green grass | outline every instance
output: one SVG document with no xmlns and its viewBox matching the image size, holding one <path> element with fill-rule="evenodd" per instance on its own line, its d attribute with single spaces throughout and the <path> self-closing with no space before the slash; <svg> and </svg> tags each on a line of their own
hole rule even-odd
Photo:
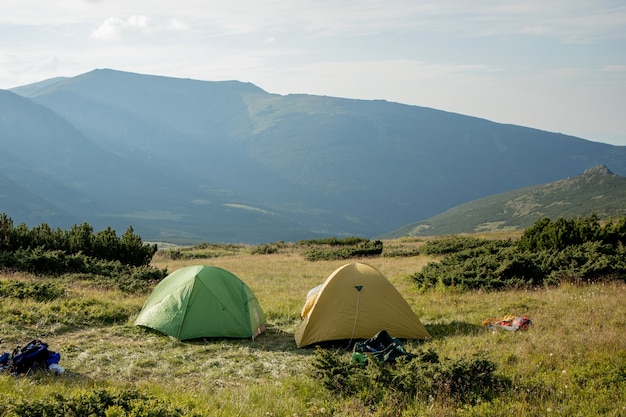
<svg viewBox="0 0 626 417">
<path fill-rule="evenodd" d="M 542 218 L 556 219 L 560 218 L 573 219 L 588 217 L 593 212 L 601 219 L 621 218 L 626 212 L 626 195 L 623 190 L 626 185 L 626 178 L 610 173 L 604 167 L 600 166 L 588 170 L 578 176 L 545 184 L 531 186 L 493 195 L 465 203 L 429 218 L 403 227 L 383 237 L 388 238 L 398 238 L 402 236 L 437 236 L 448 234 L 473 233 L 490 233 L 499 232 L 507 234 L 519 233 Z"/>
<path fill-rule="evenodd" d="M 495 374 L 509 384 L 489 400 L 465 404 L 432 396 L 434 400 L 405 399 L 389 390 L 382 402 L 368 403 L 358 396 L 343 396 L 326 389 L 314 376 L 315 349 L 296 349 L 293 335 L 299 324 L 299 314 L 307 291 L 348 261 L 307 262 L 294 246 L 272 254 L 253 255 L 246 251 L 204 260 L 175 259 L 157 254 L 152 264 L 172 271 L 185 265 L 204 263 L 228 269 L 247 283 L 255 292 L 269 320 L 269 330 L 254 341 L 228 339 L 181 342 L 132 325 L 149 292 L 130 294 L 88 282 L 70 282 L 19 274 L 0 274 L 0 282 L 49 282 L 65 287 L 64 294 L 44 301 L 7 296 L 0 298 L 1 351 L 6 351 L 39 337 L 62 355 L 60 364 L 67 370 L 61 377 L 44 373 L 18 378 L 0 373 L 0 416 L 9 416 L 20 405 L 32 415 L 43 415 L 41 404 L 92 405 L 133 400 L 135 415 L 118 405 L 106 405 L 106 415 L 311 416 L 493 416 L 595 415 L 618 416 L 626 414 L 626 321 L 623 304 L 626 293 L 625 283 L 571 285 L 531 291 L 461 292 L 438 289 L 419 291 L 409 277 L 431 259 L 424 257 L 376 257 L 362 260 L 380 269 L 409 302 L 434 338 L 426 342 L 406 341 L 408 352 L 431 349 L 444 359 L 455 360 L 481 354 L 497 365 Z M 508 314 L 529 316 L 535 324 L 526 332 L 488 331 L 481 324 L 486 318 L 500 318 Z M 393 241 L 391 247 L 410 250 L 417 242 Z"/>
</svg>

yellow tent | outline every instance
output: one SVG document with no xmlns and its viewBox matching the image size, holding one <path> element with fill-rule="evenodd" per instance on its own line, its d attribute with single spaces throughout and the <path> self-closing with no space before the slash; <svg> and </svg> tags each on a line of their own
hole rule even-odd
<svg viewBox="0 0 626 417">
<path fill-rule="evenodd" d="M 431 337 L 406 301 L 391 283 L 375 267 L 362 263 L 353 263 L 339 267 L 327 278 L 325 282 L 309 291 L 306 301 L 301 313 L 302 322 L 295 334 L 296 347 L 304 347 L 319 342 L 326 341 L 370 338 L 382 330 L 386 330 L 392 337 L 404 339 L 422 339 Z"/>
</svg>

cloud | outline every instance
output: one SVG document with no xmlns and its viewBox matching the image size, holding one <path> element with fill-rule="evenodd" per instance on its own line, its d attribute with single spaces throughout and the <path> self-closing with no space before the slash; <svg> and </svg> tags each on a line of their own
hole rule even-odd
<svg viewBox="0 0 626 417">
<path fill-rule="evenodd" d="M 622 72 L 622 73 L 626 72 L 626 65 L 606 65 L 603 69 L 604 71 L 609 72 Z"/>
<path fill-rule="evenodd" d="M 128 34 L 145 33 L 149 33 L 153 31 L 152 20 L 151 18 L 143 15 L 134 15 L 125 20 L 115 17 L 111 17 L 107 19 L 97 28 L 92 32 L 91 36 L 96 39 L 103 40 L 117 40 Z"/>
<path fill-rule="evenodd" d="M 150 17 L 143 15 L 133 15 L 124 20 L 117 17 L 111 17 L 107 19 L 91 33 L 91 37 L 100 40 L 108 41 L 113 40 L 118 40 L 128 35 L 145 34 L 149 34 L 166 31 L 185 31 L 190 29 L 189 25 L 175 18 L 170 19 L 164 23 L 157 23 Z"/>
<path fill-rule="evenodd" d="M 186 24 L 177 19 L 173 18 L 166 24 L 165 28 L 166 30 L 175 31 L 185 31 L 191 28 Z"/>
</svg>

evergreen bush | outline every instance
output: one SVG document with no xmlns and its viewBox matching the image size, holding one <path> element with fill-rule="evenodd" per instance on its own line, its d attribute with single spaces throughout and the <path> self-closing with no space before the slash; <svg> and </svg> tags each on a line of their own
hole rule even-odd
<svg viewBox="0 0 626 417">
<path fill-rule="evenodd" d="M 95 276 L 104 281 L 113 282 L 123 291 L 139 291 L 145 289 L 148 283 L 162 279 L 167 275 L 166 270 L 159 270 L 150 266 L 151 260 L 157 250 L 157 246 L 144 244 L 139 236 L 135 234 L 131 225 L 119 239 L 114 230 L 108 228 L 94 234 L 91 226 L 85 223 L 73 226 L 70 231 L 55 230 L 44 224 L 29 229 L 26 225 L 21 224 L 14 228 L 12 218 L 3 213 L 0 216 L 0 268 L 8 270 L 19 271 L 40 275 L 56 276 L 78 274 L 85 276 Z"/>
<path fill-rule="evenodd" d="M 317 247 L 308 251 L 304 252 L 304 258 L 310 261 L 327 260 L 336 260 L 347 259 L 357 257 L 364 257 L 379 256 L 383 251 L 383 244 L 381 240 L 371 241 L 368 240 L 354 245 L 344 245 L 337 247 Z"/>
<path fill-rule="evenodd" d="M 312 376 L 331 392 L 344 397 L 357 396 L 365 403 L 371 405 L 386 403 L 391 399 L 402 409 L 415 400 L 426 402 L 432 399 L 447 402 L 456 402 L 460 404 L 473 404 L 479 401 L 493 398 L 501 393 L 508 385 L 505 379 L 495 375 L 496 365 L 483 354 L 478 354 L 458 359 L 441 359 L 432 349 L 424 349 L 417 352 L 413 358 L 401 357 L 393 364 L 370 359 L 364 364 L 353 362 L 345 352 L 322 349 L 316 349 L 312 370 Z"/>
<path fill-rule="evenodd" d="M 50 301 L 60 297 L 65 293 L 65 289 L 58 285 L 48 282 L 42 282 L 4 281 L 0 281 L 0 299 L 4 298 L 31 299 L 40 302 Z"/>
<path fill-rule="evenodd" d="M 0 253 L 21 251 L 25 253 L 32 251 L 38 252 L 34 258 L 50 271 L 60 268 L 64 260 L 60 254 L 67 256 L 80 254 L 84 256 L 111 261 L 118 261 L 125 265 L 136 266 L 148 266 L 157 250 L 157 245 L 144 244 L 139 236 L 135 234 L 133 229 L 130 225 L 121 238 L 117 237 L 115 231 L 109 228 L 94 234 L 92 227 L 86 223 L 75 225 L 67 232 L 60 229 L 53 230 L 48 224 L 41 224 L 30 229 L 23 223 L 14 228 L 12 219 L 4 213 L 0 213 Z M 48 261 L 44 260 L 43 252 L 50 252 Z M 22 263 L 14 260 L 17 265 L 21 267 Z M 12 267 L 11 265 L 0 264 L 0 267 L 5 266 Z M 4 256 L 0 256 L 0 260 L 4 260 Z"/>
<path fill-rule="evenodd" d="M 0 416 L 13 417 L 34 417 L 45 416 L 49 417 L 88 416 L 104 416 L 109 417 L 118 416 L 129 417 L 198 416 L 202 415 L 190 409 L 173 406 L 164 401 L 130 390 L 115 392 L 104 390 L 96 390 L 89 392 L 81 392 L 71 395 L 52 394 L 49 398 L 42 400 L 23 399 L 15 402 L 8 401 L 5 409 L 0 412 Z"/>
<path fill-rule="evenodd" d="M 437 287 L 454 287 L 461 290 L 498 290 L 512 288 L 526 288 L 558 284 L 562 282 L 594 282 L 606 280 L 626 280 L 626 232 L 626 218 L 601 226 L 593 215 L 586 219 L 571 220 L 559 219 L 553 222 L 548 219 L 541 219 L 525 231 L 517 243 L 507 240 L 483 240 L 475 238 L 453 237 L 431 241 L 423 247 L 424 253 L 445 255 L 439 262 L 431 262 L 411 277 L 421 289 Z"/>
</svg>

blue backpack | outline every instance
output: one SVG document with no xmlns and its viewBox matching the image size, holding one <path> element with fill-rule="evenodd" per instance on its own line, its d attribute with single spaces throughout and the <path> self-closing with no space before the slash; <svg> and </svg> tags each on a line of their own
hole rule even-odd
<svg viewBox="0 0 626 417">
<path fill-rule="evenodd" d="M 4 352 L 0 357 L 0 370 L 3 370 L 8 367 L 8 362 L 10 358 L 10 356 L 8 352 Z"/>
<path fill-rule="evenodd" d="M 61 357 L 59 353 L 48 350 L 48 344 L 43 342 L 40 340 L 34 340 L 22 347 L 18 347 L 14 350 L 7 363 L 9 372 L 16 374 L 28 373 L 38 369 L 47 369 L 50 364 L 57 363 Z"/>
</svg>

